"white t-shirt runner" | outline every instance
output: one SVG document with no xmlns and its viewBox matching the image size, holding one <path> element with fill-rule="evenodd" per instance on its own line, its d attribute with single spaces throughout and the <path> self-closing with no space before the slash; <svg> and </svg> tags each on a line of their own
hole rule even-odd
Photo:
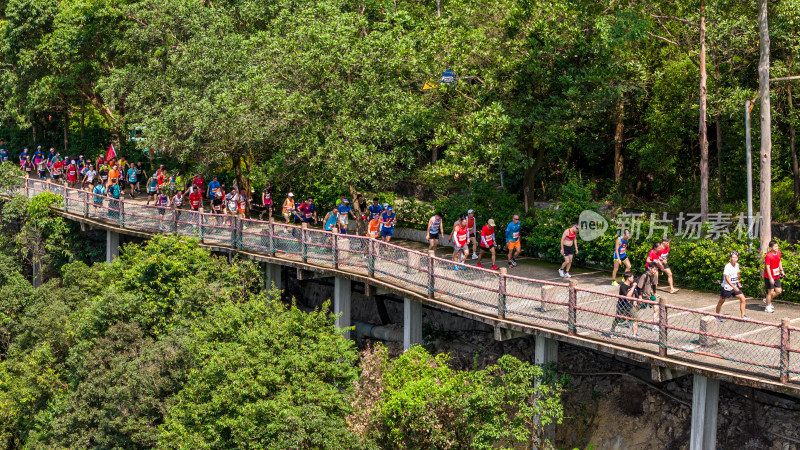
<svg viewBox="0 0 800 450">
<path fill-rule="evenodd" d="M 736 289 L 728 283 L 724 276 L 727 275 L 730 280 L 738 290 L 739 275 L 740 269 L 738 264 L 734 267 L 731 263 L 727 263 L 724 269 L 723 275 L 722 288 L 727 291 L 731 291 Z"/>
</svg>

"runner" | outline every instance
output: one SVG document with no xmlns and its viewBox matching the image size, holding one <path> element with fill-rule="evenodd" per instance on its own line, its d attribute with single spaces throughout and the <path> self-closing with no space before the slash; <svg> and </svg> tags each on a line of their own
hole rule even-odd
<svg viewBox="0 0 800 450">
<path fill-rule="evenodd" d="M 202 196 L 205 181 L 201 174 L 197 173 L 199 174 L 196 174 L 192 181 L 193 185 L 197 186 Z"/>
<path fill-rule="evenodd" d="M 151 201 L 155 201 L 155 197 L 159 188 L 157 179 L 153 174 L 148 181 L 147 186 L 147 191 L 148 199 L 146 204 L 149 205 Z"/>
<path fill-rule="evenodd" d="M 32 173 L 34 169 L 34 165 L 30 158 L 31 157 L 26 157 L 26 158 L 22 165 L 22 170 L 24 170 L 27 178 L 30 178 Z"/>
<path fill-rule="evenodd" d="M 189 204 L 192 211 L 200 211 L 202 206 L 202 196 L 198 190 L 193 190 L 188 196 Z M 222 202 L 220 197 L 220 208 Z M 151 181 L 155 178 L 151 177 Z"/>
<path fill-rule="evenodd" d="M 107 191 L 108 196 L 112 198 L 109 202 L 109 209 L 108 213 L 109 217 L 116 220 L 119 219 L 119 215 L 120 209 L 119 204 L 120 204 L 119 200 L 121 196 L 121 189 L 118 183 L 118 179 L 113 182 L 113 183 Z"/>
<path fill-rule="evenodd" d="M 39 163 L 35 162 L 34 163 L 38 172 L 39 178 L 41 180 L 45 180 L 48 176 L 47 164 L 46 160 L 40 158 L 39 157 L 38 162 Z"/>
<path fill-rule="evenodd" d="M 559 276 L 566 278 L 571 278 L 571 275 L 569 274 L 574 256 L 578 254 L 577 238 L 577 234 L 579 227 L 577 223 L 573 223 L 571 227 L 565 230 L 562 234 L 560 242 L 561 249 L 560 253 L 565 258 L 559 270 Z"/>
<path fill-rule="evenodd" d="M 67 177 L 68 183 L 70 188 L 74 188 L 76 187 L 78 172 L 78 168 L 75 160 L 71 160 L 70 164 L 67 167 Z"/>
<path fill-rule="evenodd" d="M 214 198 L 216 194 L 216 192 L 220 189 L 221 185 L 216 176 L 214 176 L 211 181 L 208 185 L 208 190 L 207 194 L 209 198 Z"/>
<path fill-rule="evenodd" d="M 658 276 L 658 267 L 655 265 L 650 266 L 636 281 L 638 292 L 636 296 L 640 299 L 644 299 L 657 302 L 659 298 L 655 295 Z M 649 304 L 643 304 L 643 308 L 647 306 L 653 306 L 653 322 L 658 322 L 659 311 L 659 307 L 657 304 L 653 305 Z M 651 327 L 655 333 L 658 333 L 658 325 Z"/>
<path fill-rule="evenodd" d="M 105 188 L 108 184 L 109 174 L 108 166 L 105 164 L 102 165 L 97 168 L 98 172 L 99 181 L 98 182 L 102 183 Z"/>
<path fill-rule="evenodd" d="M 305 222 L 311 224 L 315 223 L 317 220 L 317 215 L 313 197 L 309 197 L 306 201 L 297 207 L 296 212 L 296 216 L 299 222 Z"/>
<path fill-rule="evenodd" d="M 52 166 L 52 179 L 54 183 L 62 183 L 62 174 L 64 165 L 60 157 L 58 155 L 55 161 Z"/>
<path fill-rule="evenodd" d="M 163 190 L 159 189 L 156 196 L 156 206 L 159 207 L 158 211 L 161 217 L 161 221 L 159 223 L 159 228 L 163 230 L 162 226 L 165 214 L 167 209 L 170 205 L 169 197 L 167 193 Z"/>
<path fill-rule="evenodd" d="M 176 221 L 179 221 L 181 218 L 181 211 L 182 205 L 184 201 L 184 195 L 183 190 L 179 190 L 172 199 L 171 202 L 174 213 L 176 217 Z"/>
<path fill-rule="evenodd" d="M 215 194 L 211 201 L 212 213 L 222 215 L 223 213 L 224 201 L 224 197 L 221 189 L 218 189 Z M 202 198 L 199 195 L 198 198 Z"/>
<path fill-rule="evenodd" d="M 85 160 L 84 155 L 79 155 L 77 162 L 77 164 L 79 171 L 83 170 L 87 165 Z"/>
<path fill-rule="evenodd" d="M 160 164 L 158 169 L 157 169 L 155 174 L 155 178 L 157 182 L 157 188 L 161 190 L 164 184 L 167 179 L 167 173 L 165 169 L 163 164 Z"/>
<path fill-rule="evenodd" d="M 473 248 L 472 258 L 473 260 L 478 259 L 477 249 L 478 245 L 477 232 L 477 225 L 474 213 L 474 210 L 470 209 L 467 213 L 467 227 L 469 234 L 469 238 Z"/>
<path fill-rule="evenodd" d="M 765 264 L 764 277 L 765 287 L 767 292 L 766 297 L 762 300 L 766 303 L 765 312 L 770 313 L 774 313 L 774 308 L 772 305 L 772 300 L 782 293 L 781 279 L 785 276 L 778 244 L 775 240 L 771 240 L 768 244 L 768 251 L 765 256 Z"/>
<path fill-rule="evenodd" d="M 613 286 L 619 286 L 619 284 L 616 280 L 617 273 L 621 263 L 625 264 L 625 271 L 627 272 L 631 270 L 631 264 L 627 256 L 627 245 L 630 238 L 630 230 L 625 229 L 620 237 L 616 239 L 613 251 L 613 260 L 612 283 Z"/>
<path fill-rule="evenodd" d="M 670 239 L 666 237 L 663 238 L 661 248 L 659 252 L 660 267 L 658 268 L 662 271 L 667 275 L 668 279 L 668 283 L 670 288 L 669 293 L 672 294 L 677 293 L 679 289 L 674 289 L 673 278 L 673 274 L 669 266 L 667 261 L 669 253 L 670 247 Z"/>
<path fill-rule="evenodd" d="M 429 220 L 427 231 L 427 238 L 429 241 L 429 250 L 436 250 L 440 237 L 442 230 L 443 215 L 441 212 L 437 212 L 434 216 L 432 216 Z"/>
<path fill-rule="evenodd" d="M 369 221 L 368 226 L 367 232 L 370 239 L 376 239 L 379 237 L 381 226 L 381 221 L 378 217 L 374 217 Z"/>
<path fill-rule="evenodd" d="M 272 190 L 271 185 L 268 181 L 262 191 L 262 202 L 263 208 L 259 216 L 260 221 L 266 211 L 268 214 L 268 219 L 272 219 L 273 209 Z"/>
<path fill-rule="evenodd" d="M 368 207 L 369 217 L 371 221 L 374 218 L 380 218 L 384 210 L 381 204 L 380 206 L 379 200 L 376 196 L 373 200 L 373 204 Z"/>
<path fill-rule="evenodd" d="M 82 181 L 82 186 L 84 189 L 87 185 L 91 189 L 95 179 L 97 172 L 92 164 L 88 164 L 87 168 L 84 173 L 84 177 Z"/>
<path fill-rule="evenodd" d="M 481 235 L 480 252 L 478 256 L 477 267 L 483 268 L 481 262 L 485 251 L 486 252 L 490 252 L 492 261 L 492 270 L 496 270 L 500 269 L 496 265 L 496 255 L 495 224 L 494 220 L 490 218 L 482 228 Z"/>
<path fill-rule="evenodd" d="M 143 180 L 147 180 L 148 179 L 143 167 L 142 162 L 137 162 L 135 169 L 136 169 L 136 176 L 137 180 L 135 188 L 135 192 L 138 194 L 141 193 L 140 184 Z"/>
<path fill-rule="evenodd" d="M 243 219 L 247 219 L 246 213 L 250 203 L 249 197 L 246 193 L 246 189 L 240 189 L 240 190 L 237 196 L 237 213 L 239 218 Z"/>
<path fill-rule="evenodd" d="M 9 152 L 7 148 L 2 144 L 2 141 L 0 141 L 0 162 L 8 162 L 9 160 Z"/>
<path fill-rule="evenodd" d="M 355 217 L 348 199 L 347 199 L 342 196 L 341 202 L 338 204 L 337 209 L 339 213 L 338 217 L 341 234 L 347 234 L 347 228 L 349 224 L 349 217 L 351 214 L 355 220 Z"/>
<path fill-rule="evenodd" d="M 366 228 L 367 222 L 366 218 L 367 210 L 367 203 L 361 194 L 357 194 L 356 199 L 353 206 L 355 211 L 356 221 L 356 234 L 359 235 L 366 232 Z"/>
<path fill-rule="evenodd" d="M 389 206 L 386 211 L 382 213 L 381 219 L 381 236 L 386 243 L 389 243 L 392 237 L 393 233 L 393 229 L 395 222 L 396 216 L 394 212 L 393 213 L 393 208 Z"/>
<path fill-rule="evenodd" d="M 338 226 L 337 225 L 339 221 L 339 214 L 338 210 L 335 206 L 326 215 L 324 219 L 324 230 L 329 231 L 333 233 L 337 233 Z"/>
<path fill-rule="evenodd" d="M 739 280 L 739 276 L 740 268 L 738 264 L 739 252 L 733 251 L 730 255 L 730 261 L 724 268 L 721 286 L 720 298 L 716 307 L 716 313 L 720 314 L 723 303 L 733 295 L 740 301 L 740 316 L 745 319 L 749 319 L 745 314 L 746 304 L 746 300 L 745 296 L 741 290 L 742 285 Z M 722 322 L 721 318 L 717 317 L 718 321 Z"/>
<path fill-rule="evenodd" d="M 29 157 L 28 148 L 24 148 L 22 153 L 20 154 L 19 159 L 20 169 L 24 171 L 26 163 L 28 161 Z"/>
<path fill-rule="evenodd" d="M 98 182 L 94 187 L 92 191 L 94 195 L 94 203 L 93 205 L 96 210 L 103 205 L 103 199 L 106 194 L 106 189 L 104 183 Z M 95 215 L 97 213 L 95 210 Z"/>
<path fill-rule="evenodd" d="M 508 250 L 508 267 L 517 266 L 516 257 L 521 253 L 520 231 L 519 216 L 515 214 L 512 218 L 512 220 L 508 225 L 505 234 L 506 245 Z"/>
<path fill-rule="evenodd" d="M 184 191 L 186 190 L 186 186 L 184 177 L 179 171 L 175 173 L 174 179 L 175 189 L 178 191 Z"/>
<path fill-rule="evenodd" d="M 623 282 L 619 287 L 619 297 L 617 301 L 616 312 L 616 316 L 622 316 L 613 318 L 611 329 L 611 333 L 615 333 L 616 328 L 618 324 L 623 324 L 627 322 L 631 323 L 633 336 L 636 337 L 638 333 L 638 325 L 637 316 L 638 302 L 631 299 L 636 297 L 637 284 L 634 280 L 634 276 L 632 272 L 626 271 L 623 276 Z"/>
<path fill-rule="evenodd" d="M 228 213 L 232 218 L 236 216 L 238 205 L 238 195 L 235 188 L 231 188 L 230 192 L 226 194 L 225 198 L 227 205 Z M 200 190 L 198 187 L 197 191 L 200 192 Z"/>
<path fill-rule="evenodd" d="M 459 271 L 459 264 L 469 257 L 469 238 L 470 234 L 468 224 L 468 220 L 463 214 L 455 224 L 452 234 L 453 238 L 453 254 L 454 270 Z M 462 265 L 461 269 L 465 269 Z"/>
<path fill-rule="evenodd" d="M 134 164 L 130 164 L 126 172 L 130 189 L 129 195 L 131 199 L 135 199 L 135 187 L 138 186 L 137 170 Z"/>
<path fill-rule="evenodd" d="M 283 204 L 282 211 L 283 216 L 287 224 L 290 224 L 290 219 L 295 209 L 295 203 L 293 193 L 289 192 Z"/>
</svg>

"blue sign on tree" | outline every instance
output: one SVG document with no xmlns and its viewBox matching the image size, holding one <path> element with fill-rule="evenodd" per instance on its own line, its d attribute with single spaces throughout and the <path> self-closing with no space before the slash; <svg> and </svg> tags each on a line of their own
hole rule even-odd
<svg viewBox="0 0 800 450">
<path fill-rule="evenodd" d="M 446 69 L 442 74 L 442 76 L 440 82 L 445 84 L 452 85 L 456 84 L 457 77 L 455 73 L 455 72 L 450 69 Z"/>
</svg>

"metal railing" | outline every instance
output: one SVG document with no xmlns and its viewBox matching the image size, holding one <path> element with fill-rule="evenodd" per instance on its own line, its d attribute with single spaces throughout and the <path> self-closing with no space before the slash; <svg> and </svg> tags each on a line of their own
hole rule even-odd
<svg viewBox="0 0 800 450">
<path fill-rule="evenodd" d="M 47 190 L 64 198 L 62 209 L 70 213 L 106 222 L 124 228 L 153 233 L 171 233 L 291 261 L 348 272 L 383 281 L 396 287 L 462 310 L 521 325 L 560 331 L 576 337 L 588 338 L 714 369 L 762 377 L 796 385 L 800 379 L 800 346 L 792 340 L 800 331 L 785 319 L 778 324 L 714 314 L 701 310 L 669 305 L 662 298 L 658 301 L 640 300 L 578 287 L 576 282 L 557 283 L 508 275 L 505 269 L 495 271 L 459 264 L 436 256 L 431 252 L 421 252 L 361 236 L 336 234 L 306 227 L 265 221 L 236 218 L 232 216 L 144 205 L 122 199 L 116 200 L 44 181 L 26 179 L 23 189 L 28 198 Z"/>
</svg>

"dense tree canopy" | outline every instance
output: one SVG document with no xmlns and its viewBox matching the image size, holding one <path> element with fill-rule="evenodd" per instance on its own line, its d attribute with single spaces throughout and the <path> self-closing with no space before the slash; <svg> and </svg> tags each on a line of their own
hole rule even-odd
<svg viewBox="0 0 800 450">
<path fill-rule="evenodd" d="M 493 1 L 457 0 L 438 2 L 325 0 L 314 2 L 160 0 L 86 1 L 4 0 L 0 5 L 0 118 L 4 119 L 0 133 L 16 151 L 34 142 L 60 143 L 62 127 L 77 150 L 107 146 L 106 135 L 119 142 L 132 158 L 151 157 L 261 185 L 267 178 L 282 191 L 301 191 L 331 198 L 349 186 L 370 191 L 389 189 L 402 180 L 456 188 L 477 181 L 499 184 L 500 176 L 524 203 L 557 197 L 557 184 L 577 174 L 597 184 L 596 196 L 621 204 L 653 202 L 672 208 L 697 209 L 701 174 L 697 124 L 699 100 L 700 1 L 657 0 L 638 2 L 499 0 Z M 709 3 L 705 11 L 711 208 L 739 209 L 744 196 L 743 103 L 756 95 L 758 44 L 755 3 L 736 0 Z M 800 187 L 793 142 L 798 119 L 790 83 L 776 84 L 773 93 L 777 217 L 784 217 L 795 206 Z M 797 0 L 771 1 L 773 74 L 796 75 L 798 4 Z M 452 69 L 458 77 L 454 84 L 438 83 L 443 70 Z M 127 141 L 133 131 L 147 140 Z M 435 88 L 422 90 L 428 80 Z"/>
</svg>

